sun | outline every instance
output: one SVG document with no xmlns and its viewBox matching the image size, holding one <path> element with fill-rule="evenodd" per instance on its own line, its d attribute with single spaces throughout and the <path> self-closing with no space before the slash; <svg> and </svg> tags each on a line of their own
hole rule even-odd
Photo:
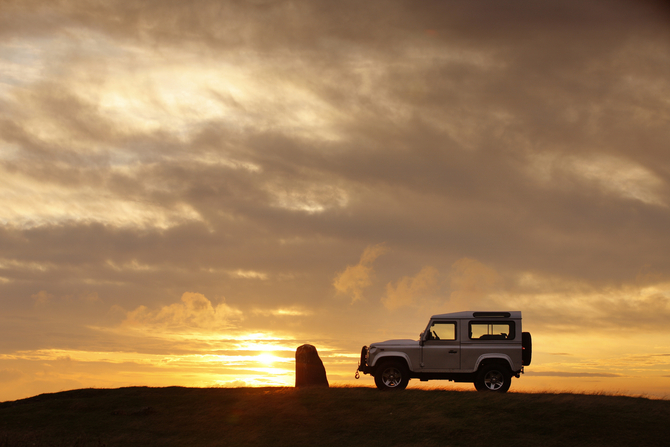
<svg viewBox="0 0 670 447">
<path fill-rule="evenodd" d="M 272 364 L 278 360 L 277 357 L 269 353 L 265 352 L 260 354 L 257 357 L 257 362 L 265 365 L 269 365 Z"/>
</svg>

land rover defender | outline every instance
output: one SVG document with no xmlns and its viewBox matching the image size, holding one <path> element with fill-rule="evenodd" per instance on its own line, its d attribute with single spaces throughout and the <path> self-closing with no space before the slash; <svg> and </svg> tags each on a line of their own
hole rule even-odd
<svg viewBox="0 0 670 447">
<path fill-rule="evenodd" d="M 518 378 L 524 373 L 524 367 L 530 365 L 532 354 L 532 341 L 530 332 L 522 332 L 522 316 L 520 311 L 499 311 L 493 312 L 468 311 L 433 315 L 418 340 L 391 340 L 363 346 L 356 375 L 360 372 L 373 375 L 377 387 L 382 390 L 404 390 L 410 379 L 429 380 L 448 380 L 456 382 L 472 382 L 477 390 L 504 393 L 510 388 L 512 376 Z"/>
</svg>

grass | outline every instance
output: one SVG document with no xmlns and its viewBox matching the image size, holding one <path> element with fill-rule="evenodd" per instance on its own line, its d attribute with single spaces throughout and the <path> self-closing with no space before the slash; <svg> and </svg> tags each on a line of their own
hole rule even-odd
<svg viewBox="0 0 670 447">
<path fill-rule="evenodd" d="M 410 389 L 403 392 L 381 392 L 372 388 L 297 389 L 293 388 L 159 388 L 133 387 L 117 389 L 83 389 L 43 395 L 17 401 L 0 403 L 0 446 L 237 446 L 485 446 L 517 446 L 521 445 L 554 446 L 666 446 L 670 441 L 670 401 L 606 395 L 508 393 L 501 395 L 459 391 Z"/>
</svg>

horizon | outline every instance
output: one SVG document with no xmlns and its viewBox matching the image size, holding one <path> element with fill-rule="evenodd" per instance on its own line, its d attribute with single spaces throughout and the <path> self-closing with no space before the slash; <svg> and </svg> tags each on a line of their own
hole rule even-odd
<svg viewBox="0 0 670 447">
<path fill-rule="evenodd" d="M 164 2 L 5 0 L 0 15 L 0 402 L 68 389 L 137 386 L 293 386 L 295 349 L 306 342 L 316 346 L 332 385 L 374 385 L 370 376 L 353 379 L 362 346 L 389 339 L 417 339 L 431 315 L 468 310 L 520 310 L 524 329 L 533 335 L 533 361 L 510 391 L 551 390 L 667 397 L 670 393 L 670 91 L 670 8 L 662 1 L 440 1 L 300 2 L 279 0 Z M 411 380 L 410 386 L 469 388 L 472 384 Z"/>
<path fill-rule="evenodd" d="M 63 390 L 43 393 L 14 400 L 0 401 L 0 403 L 9 403 L 41 396 L 85 390 L 118 390 L 130 388 L 153 388 L 158 389 L 165 388 L 208 389 L 214 390 L 227 389 L 246 389 L 250 390 L 275 389 L 281 390 L 286 389 L 302 390 L 325 389 L 352 389 L 363 388 L 382 392 L 373 384 L 344 384 L 331 384 L 327 387 L 310 386 L 306 387 L 296 387 L 292 385 L 235 386 L 191 386 L 173 385 L 163 386 L 141 385 L 132 385 L 115 388 L 89 387 Z M 601 396 L 636 398 L 650 400 L 670 400 L 668 395 L 663 396 L 644 394 L 625 393 L 614 391 L 600 391 L 596 390 L 580 391 L 565 389 L 558 390 L 537 388 L 523 391 L 511 389 L 504 394 L 558 395 Z M 435 384 L 431 385 L 422 384 L 418 386 L 408 386 L 405 390 L 392 392 L 401 393 L 407 390 L 412 390 L 429 392 L 434 391 L 461 392 L 478 392 L 471 384 L 450 382 L 437 380 L 431 382 Z M 439 382 L 448 384 L 440 386 Z M 452 388 L 449 384 L 458 386 Z"/>
</svg>

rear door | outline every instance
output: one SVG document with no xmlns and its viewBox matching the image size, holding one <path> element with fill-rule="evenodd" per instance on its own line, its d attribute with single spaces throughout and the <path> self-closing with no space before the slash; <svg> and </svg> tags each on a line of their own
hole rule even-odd
<svg viewBox="0 0 670 447">
<path fill-rule="evenodd" d="M 521 338 L 518 333 L 517 323 L 513 320 L 503 319 L 494 319 L 480 318 L 462 322 L 467 325 L 464 329 L 461 361 L 464 370 L 475 370 L 479 359 L 483 356 L 489 356 L 502 357 L 503 355 L 509 357 L 513 363 L 512 368 L 514 368 L 521 353 Z"/>
</svg>

